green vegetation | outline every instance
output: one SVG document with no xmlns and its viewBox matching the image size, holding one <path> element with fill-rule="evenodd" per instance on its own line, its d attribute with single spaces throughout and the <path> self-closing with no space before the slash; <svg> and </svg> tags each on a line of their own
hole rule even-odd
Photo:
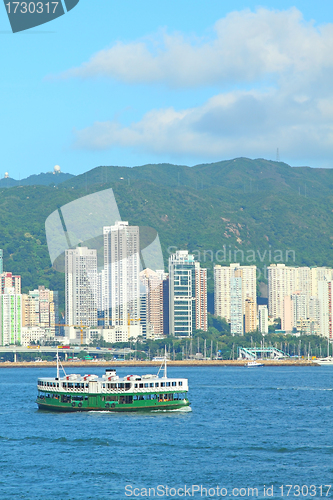
<svg viewBox="0 0 333 500">
<path fill-rule="evenodd" d="M 141 226 L 150 226 L 159 233 L 166 267 L 169 253 L 177 249 L 187 249 L 195 254 L 201 261 L 202 266 L 209 269 L 208 292 L 213 292 L 213 275 L 211 271 L 214 264 L 227 265 L 233 261 L 258 265 L 258 281 L 266 282 L 265 267 L 271 263 L 285 263 L 289 265 L 328 266 L 333 267 L 333 210 L 333 169 L 292 168 L 283 163 L 241 158 L 234 160 L 192 167 L 169 165 L 148 165 L 133 168 L 119 167 L 99 167 L 56 186 L 29 186 L 0 189 L 0 215 L 1 221 L 0 246 L 4 251 L 4 270 L 22 275 L 22 287 L 25 292 L 39 285 L 44 285 L 60 292 L 60 310 L 64 309 L 64 276 L 51 268 L 45 236 L 45 220 L 56 208 L 87 194 L 109 188 L 113 189 L 122 219 Z"/>
</svg>

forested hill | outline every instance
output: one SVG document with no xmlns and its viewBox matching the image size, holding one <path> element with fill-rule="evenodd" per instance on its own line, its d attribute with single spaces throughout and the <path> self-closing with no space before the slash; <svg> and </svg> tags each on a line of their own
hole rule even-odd
<svg viewBox="0 0 333 500">
<path fill-rule="evenodd" d="M 8 188 L 17 186 L 40 185 L 57 185 L 73 177 L 73 175 L 71 174 L 59 172 L 56 173 L 52 172 L 45 173 L 41 173 L 36 175 L 32 175 L 22 179 L 16 180 L 10 177 L 5 177 L 0 180 L 0 188 Z"/>
<path fill-rule="evenodd" d="M 211 269 L 214 263 L 227 265 L 234 261 L 257 265 L 260 270 L 261 280 L 265 280 L 265 265 L 281 262 L 299 265 L 324 265 L 333 266 L 333 170 L 304 167 L 293 168 L 280 162 L 239 158 L 233 160 L 190 167 L 166 164 L 148 165 L 133 168 L 109 166 L 97 167 L 84 174 L 72 178 L 56 186 L 19 186 L 0 190 L 0 248 L 4 249 L 4 269 L 22 275 L 23 288 L 27 290 L 41 283 L 63 291 L 64 283 L 63 275 L 51 269 L 46 244 L 44 223 L 48 215 L 62 205 L 90 193 L 112 187 L 116 198 L 122 219 L 128 220 L 130 224 L 153 227 L 159 232 L 166 266 L 169 251 L 186 248 L 200 258 L 202 265 Z M 213 288 L 212 272 L 209 272 L 209 291 Z"/>
</svg>

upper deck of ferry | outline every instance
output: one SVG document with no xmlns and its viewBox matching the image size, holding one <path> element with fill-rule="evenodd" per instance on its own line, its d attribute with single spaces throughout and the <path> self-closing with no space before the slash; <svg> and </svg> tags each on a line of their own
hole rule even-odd
<svg viewBox="0 0 333 500">
<path fill-rule="evenodd" d="M 188 380 L 181 378 L 158 377 L 158 375 L 148 374 L 140 376 L 138 375 L 128 375 L 121 378 L 117 376 L 115 370 L 106 370 L 106 373 L 101 377 L 89 374 L 88 375 L 72 374 L 54 378 L 40 377 L 37 383 L 38 390 L 52 392 L 80 392 L 87 393 L 91 392 L 98 393 L 121 392 L 154 392 L 162 390 L 164 392 L 175 392 L 179 391 L 184 392 L 188 391 Z"/>
</svg>

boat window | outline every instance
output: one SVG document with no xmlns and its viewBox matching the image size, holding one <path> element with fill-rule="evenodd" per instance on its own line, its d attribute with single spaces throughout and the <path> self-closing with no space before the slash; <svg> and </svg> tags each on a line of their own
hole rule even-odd
<svg viewBox="0 0 333 500">
<path fill-rule="evenodd" d="M 89 387 L 89 383 L 86 383 L 85 386 L 87 389 Z"/>
<path fill-rule="evenodd" d="M 72 400 L 75 401 L 83 401 L 83 397 L 82 395 L 78 395 L 76 396 L 72 396 Z"/>
<path fill-rule="evenodd" d="M 107 395 L 106 397 L 106 401 L 116 401 L 118 400 L 118 396 L 116 395 Z"/>
<path fill-rule="evenodd" d="M 143 384 L 141 382 L 139 385 L 139 388 L 143 388 Z"/>
<path fill-rule="evenodd" d="M 64 382 L 63 384 L 63 388 L 67 388 L 67 383 Z"/>
<path fill-rule="evenodd" d="M 166 386 L 169 387 L 170 387 L 170 382 L 166 382 Z"/>
<path fill-rule="evenodd" d="M 68 383 L 68 388 L 73 388 L 73 383 Z"/>
<path fill-rule="evenodd" d="M 113 383 L 109 384 L 111 385 L 111 389 L 116 389 L 117 388 L 117 384 Z"/>
<path fill-rule="evenodd" d="M 101 400 L 102 398 L 102 401 L 105 401 L 105 396 L 102 396 Z"/>
<path fill-rule="evenodd" d="M 147 384 L 146 382 L 144 385 L 145 388 L 148 388 L 149 386 L 148 382 Z"/>
<path fill-rule="evenodd" d="M 61 398 L 61 402 L 68 403 L 72 402 L 71 401 L 71 396 L 69 395 L 62 395 Z"/>
<path fill-rule="evenodd" d="M 128 390 L 130 389 L 131 385 L 130 383 L 126 383 L 125 385 L 125 389 Z"/>
<path fill-rule="evenodd" d="M 159 387 L 159 383 L 157 383 L 159 382 L 155 383 L 155 387 Z"/>
<path fill-rule="evenodd" d="M 138 388 L 138 384 L 135 384 L 135 388 Z"/>
<path fill-rule="evenodd" d="M 137 401 L 138 400 L 138 396 L 137 395 L 133 395 L 133 401 Z"/>
<path fill-rule="evenodd" d="M 150 383 L 149 385 L 150 387 L 154 387 L 154 383 Z"/>
<path fill-rule="evenodd" d="M 133 400 L 133 397 L 131 396 L 126 395 L 125 398 L 125 403 L 128 404 L 132 404 Z"/>
<path fill-rule="evenodd" d="M 59 387 L 59 383 L 58 381 L 56 385 L 57 387 L 58 389 Z"/>
<path fill-rule="evenodd" d="M 179 381 L 179 386 L 182 386 L 183 385 L 182 381 Z"/>
<path fill-rule="evenodd" d="M 124 389 L 124 385 L 125 387 L 124 383 L 119 383 L 118 386 L 119 389 Z"/>
<path fill-rule="evenodd" d="M 103 382 L 102 387 L 105 388 L 105 383 L 104 384 Z"/>
<path fill-rule="evenodd" d="M 161 387 L 165 387 L 165 382 L 161 382 Z"/>
<path fill-rule="evenodd" d="M 176 382 L 174 382 L 176 381 L 172 382 L 172 386 L 176 386 Z"/>
</svg>

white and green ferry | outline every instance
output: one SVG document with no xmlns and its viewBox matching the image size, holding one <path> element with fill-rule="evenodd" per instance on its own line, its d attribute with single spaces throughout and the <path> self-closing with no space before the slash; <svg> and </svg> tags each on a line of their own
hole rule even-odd
<svg viewBox="0 0 333 500">
<path fill-rule="evenodd" d="M 105 411 L 120 412 L 150 410 L 174 410 L 188 407 L 190 403 L 187 398 L 188 386 L 188 380 L 181 378 L 167 378 L 167 372 L 166 359 L 156 375 L 149 374 L 145 375 L 130 375 L 120 378 L 116 373 L 116 369 L 106 369 L 105 374 L 100 377 L 90 374 L 86 375 L 74 374 L 67 375 L 62 367 L 64 375 L 60 378 L 59 369 L 59 360 L 57 356 L 57 376 L 53 378 L 42 377 L 38 379 L 37 386 L 38 391 L 37 402 L 39 409 L 63 412 L 90 411 Z"/>
</svg>

